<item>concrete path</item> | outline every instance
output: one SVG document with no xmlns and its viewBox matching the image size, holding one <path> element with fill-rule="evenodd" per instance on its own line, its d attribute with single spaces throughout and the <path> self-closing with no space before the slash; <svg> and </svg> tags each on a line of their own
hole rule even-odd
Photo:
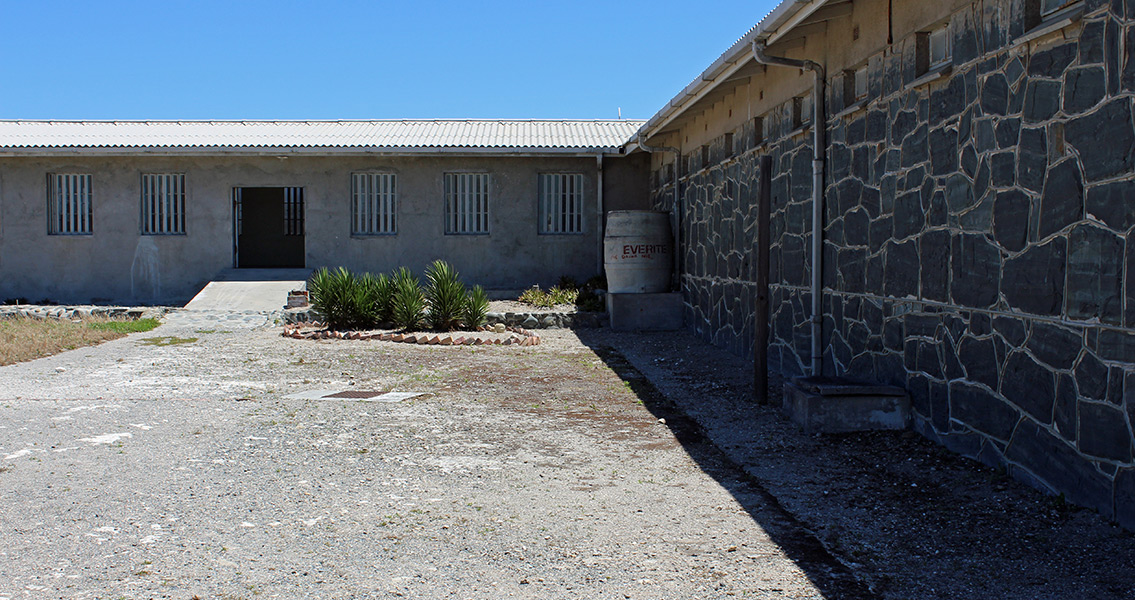
<svg viewBox="0 0 1135 600">
<path fill-rule="evenodd" d="M 202 289 L 184 308 L 191 310 L 240 311 L 278 311 L 285 307 L 288 291 L 306 288 L 306 282 L 311 270 L 301 269 L 231 269 L 222 272 Z"/>
</svg>

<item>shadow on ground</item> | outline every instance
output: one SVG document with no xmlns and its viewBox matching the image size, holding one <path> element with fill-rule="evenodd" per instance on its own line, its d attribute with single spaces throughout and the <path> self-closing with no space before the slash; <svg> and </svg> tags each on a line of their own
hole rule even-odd
<svg viewBox="0 0 1135 600">
<path fill-rule="evenodd" d="M 754 519 L 778 545 L 788 557 L 796 563 L 825 597 L 835 599 L 877 598 L 850 570 L 838 560 L 753 477 L 710 441 L 706 431 L 700 424 L 680 409 L 614 347 L 600 343 L 588 346 L 628 385 L 653 415 L 663 421 L 690 456 L 703 470 L 728 489 Z"/>
<path fill-rule="evenodd" d="M 603 330 L 581 330 L 578 337 L 630 386 L 653 414 L 664 421 L 702 469 L 727 488 L 828 598 L 1111 598 L 1133 598 L 1130 582 L 1135 580 L 1135 537 L 1096 514 L 1043 495 L 994 470 L 951 453 L 910 432 L 879 432 L 809 437 L 802 433 L 772 406 L 758 406 L 751 399 L 751 364 L 684 333 L 621 334 Z M 778 398 L 779 386 L 772 386 L 771 397 Z"/>
</svg>

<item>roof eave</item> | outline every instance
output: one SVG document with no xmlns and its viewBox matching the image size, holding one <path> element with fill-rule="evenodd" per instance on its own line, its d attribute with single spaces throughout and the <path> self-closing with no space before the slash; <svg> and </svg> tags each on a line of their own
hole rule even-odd
<svg viewBox="0 0 1135 600">
<path fill-rule="evenodd" d="M 625 145 L 631 145 L 640 137 L 648 139 L 667 126 L 715 87 L 718 83 L 727 79 L 747 63 L 751 59 L 750 48 L 753 41 L 762 40 L 766 43 L 771 44 L 783 37 L 801 22 L 830 0 L 784 0 L 717 59 L 697 78 L 676 95 L 660 110 L 643 124 Z"/>
<path fill-rule="evenodd" d="M 37 146 L 33 147 L 0 147 L 0 158 L 25 157 L 92 156 L 228 156 L 232 155 L 257 156 L 414 156 L 426 155 L 475 156 L 585 156 L 592 157 L 597 154 L 622 156 L 621 147 L 376 147 L 286 146 L 112 146 L 90 147 L 63 146 L 57 147 Z"/>
</svg>

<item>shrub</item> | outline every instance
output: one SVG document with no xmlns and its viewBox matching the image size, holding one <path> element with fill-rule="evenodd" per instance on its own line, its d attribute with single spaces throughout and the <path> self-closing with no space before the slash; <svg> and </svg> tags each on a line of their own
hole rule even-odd
<svg viewBox="0 0 1135 600">
<path fill-rule="evenodd" d="M 308 283 L 308 288 L 311 301 L 316 310 L 324 316 L 330 328 L 335 329 L 374 326 L 376 319 L 377 286 L 373 276 L 368 275 L 358 278 L 343 267 L 331 271 L 324 267 L 314 273 Z"/>
<path fill-rule="evenodd" d="M 534 286 L 525 290 L 518 299 L 519 302 L 529 304 L 537 307 L 546 308 L 552 306 L 552 300 L 548 295 L 537 286 Z"/>
<path fill-rule="evenodd" d="M 489 307 L 489 300 L 483 288 L 479 285 L 475 285 L 465 301 L 462 320 L 466 328 L 473 330 L 485 324 L 487 314 Z"/>
<path fill-rule="evenodd" d="M 578 310 L 592 312 L 603 312 L 605 309 L 602 299 L 593 291 L 588 289 L 580 292 L 577 296 L 575 302 Z"/>
<path fill-rule="evenodd" d="M 574 278 L 570 276 L 566 275 L 562 275 L 559 279 L 556 287 L 561 288 L 559 289 L 575 290 L 579 289 L 578 281 Z"/>
<path fill-rule="evenodd" d="M 416 330 L 422 325 L 425 315 L 426 300 L 417 277 L 404 267 L 400 267 L 393 275 L 393 291 L 391 317 L 393 324 L 405 330 Z"/>
<path fill-rule="evenodd" d="M 459 279 L 458 272 L 446 262 L 437 259 L 426 270 L 427 286 L 425 292 L 429 305 L 428 310 L 428 319 L 431 326 L 435 329 L 448 331 L 454 329 L 460 325 L 463 310 L 466 304 L 466 291 L 465 286 Z"/>
<path fill-rule="evenodd" d="M 574 288 L 562 288 L 557 286 L 552 288 L 551 288 L 547 294 L 550 300 L 551 304 L 555 305 L 560 304 L 575 304 L 578 293 Z"/>
<path fill-rule="evenodd" d="M 584 289 L 587 290 L 607 289 L 607 282 L 605 276 L 601 275 L 596 275 L 586 280 L 584 284 Z"/>
</svg>

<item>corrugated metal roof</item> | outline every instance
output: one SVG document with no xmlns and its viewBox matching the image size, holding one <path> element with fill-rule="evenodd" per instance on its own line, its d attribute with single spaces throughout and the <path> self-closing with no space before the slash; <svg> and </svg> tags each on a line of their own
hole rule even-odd
<svg viewBox="0 0 1135 600">
<path fill-rule="evenodd" d="M 0 121 L 0 149 L 139 149 L 164 148 L 187 149 L 292 148 L 321 149 L 436 149 L 583 150 L 614 150 L 623 144 L 645 121 L 639 120 L 379 120 L 357 121 L 15 121 Z"/>
</svg>

